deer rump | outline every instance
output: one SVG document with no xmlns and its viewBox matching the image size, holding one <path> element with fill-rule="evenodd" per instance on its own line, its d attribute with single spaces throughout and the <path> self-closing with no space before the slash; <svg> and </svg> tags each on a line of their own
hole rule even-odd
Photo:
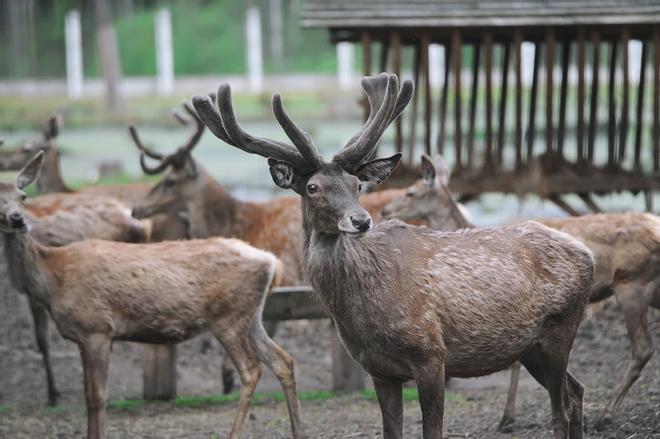
<svg viewBox="0 0 660 439">
<path fill-rule="evenodd" d="M 315 273 L 314 288 L 328 292 L 327 285 L 342 285 L 333 296 L 323 296 L 325 304 L 336 315 L 354 314 L 354 318 L 343 318 L 336 321 L 342 339 L 353 356 L 372 375 L 383 378 L 412 379 L 411 366 L 428 354 L 430 345 L 445 346 L 446 375 L 458 377 L 472 377 L 491 373 L 505 368 L 520 358 L 524 351 L 537 343 L 549 326 L 561 323 L 562 318 L 573 314 L 572 309 L 580 312 L 589 298 L 593 261 L 590 251 L 576 239 L 535 222 L 529 222 L 497 228 L 445 233 L 416 228 L 395 220 L 379 224 L 370 233 L 358 238 L 344 237 L 331 255 L 314 246 L 308 250 L 306 271 Z M 365 300 L 365 296 L 377 291 L 380 297 Z M 420 291 L 416 294 L 404 295 L 400 291 Z M 374 276 L 364 276 L 366 266 Z M 346 254 L 352 255 L 352 261 L 346 261 Z M 349 272 L 336 279 L 344 269 Z"/>
</svg>

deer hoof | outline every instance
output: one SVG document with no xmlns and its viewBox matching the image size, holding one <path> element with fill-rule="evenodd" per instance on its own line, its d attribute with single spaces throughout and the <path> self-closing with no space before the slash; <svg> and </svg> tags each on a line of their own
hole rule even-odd
<svg viewBox="0 0 660 439">
<path fill-rule="evenodd" d="M 48 406 L 53 407 L 58 405 L 58 402 L 60 397 L 60 393 L 57 391 L 52 391 L 54 392 L 49 392 L 48 401 Z"/>
<path fill-rule="evenodd" d="M 600 431 L 604 429 L 609 425 L 612 423 L 612 418 L 610 414 L 608 413 L 603 413 L 597 420 L 594 425 L 594 429 L 598 431 Z"/>
<path fill-rule="evenodd" d="M 511 417 L 507 415 L 504 415 L 501 420 L 498 426 L 498 431 L 504 433 L 508 433 L 512 431 L 513 430 L 512 425 L 515 421 L 515 418 Z"/>
</svg>

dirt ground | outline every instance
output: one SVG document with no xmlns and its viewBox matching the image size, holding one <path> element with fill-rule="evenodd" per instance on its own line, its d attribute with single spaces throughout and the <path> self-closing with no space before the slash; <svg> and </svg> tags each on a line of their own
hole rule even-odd
<svg viewBox="0 0 660 439">
<path fill-rule="evenodd" d="M 45 380 L 40 356 L 36 348 L 27 301 L 7 285 L 4 267 L 0 269 L 0 438 L 82 438 L 86 429 L 81 365 L 75 345 L 61 338 L 53 327 L 50 338 L 57 383 L 63 397 L 59 408 L 46 408 Z M 496 429 L 506 397 L 508 373 L 503 372 L 479 380 L 451 380 L 445 407 L 445 437 L 502 438 L 551 438 L 549 399 L 546 392 L 523 371 L 517 407 L 517 420 L 508 434 L 497 433 Z M 586 387 L 585 410 L 588 426 L 623 376 L 630 353 L 628 338 L 616 305 L 608 304 L 582 325 L 571 356 L 570 369 Z M 172 403 L 146 403 L 133 410 L 110 410 L 108 425 L 110 438 L 199 438 L 226 437 L 237 405 L 233 403 L 196 408 L 179 406 Z M 380 416 L 377 403 L 358 392 L 328 399 L 302 402 L 303 421 L 311 438 L 330 438 L 380 437 Z M 621 405 L 612 425 L 603 432 L 588 431 L 587 438 L 660 438 L 660 355 L 655 354 Z M 280 328 L 275 340 L 296 358 L 298 389 L 329 389 L 331 385 L 330 362 L 330 334 L 324 321 L 304 324 L 288 323 Z M 208 395 L 221 393 L 220 355 L 217 343 L 207 334 L 180 345 L 178 351 L 179 395 Z M 111 399 L 140 398 L 142 349 L 139 344 L 116 343 L 113 348 L 109 387 Z M 285 403 L 272 401 L 251 408 L 243 438 L 271 438 L 288 437 L 290 433 Z M 405 437 L 421 437 L 421 414 L 416 401 L 405 403 Z M 660 312 L 652 309 L 649 316 L 656 349 L 660 344 Z M 273 375 L 266 371 L 257 391 L 280 390 Z"/>
</svg>

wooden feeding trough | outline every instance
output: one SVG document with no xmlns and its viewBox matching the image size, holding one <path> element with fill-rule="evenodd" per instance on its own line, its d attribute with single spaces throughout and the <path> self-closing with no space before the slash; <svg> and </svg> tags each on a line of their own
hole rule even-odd
<svg viewBox="0 0 660 439">
<path fill-rule="evenodd" d="M 660 185 L 660 0 L 589 0 L 577 2 L 530 1 L 500 2 L 486 1 L 306 0 L 302 18 L 303 26 L 328 28 L 332 42 L 353 42 L 362 45 L 363 74 L 368 75 L 387 70 L 399 73 L 408 65 L 418 87 L 406 119 L 396 122 L 394 142 L 397 150 L 405 152 L 409 165 L 416 155 L 417 129 L 421 125 L 423 151 L 429 154 L 439 152 L 454 157 L 452 189 L 468 197 L 486 192 L 533 193 L 552 200 L 573 214 L 574 210 L 560 199 L 563 194 L 578 193 L 592 211 L 599 210 L 590 195 L 617 191 L 646 192 L 649 210 L 652 191 Z M 429 46 L 437 44 L 445 49 L 441 86 L 432 87 Z M 638 50 L 632 59 L 629 41 L 636 41 Z M 531 78 L 523 76 L 523 65 L 530 65 Z M 523 46 L 534 51 L 523 61 Z"/>
</svg>

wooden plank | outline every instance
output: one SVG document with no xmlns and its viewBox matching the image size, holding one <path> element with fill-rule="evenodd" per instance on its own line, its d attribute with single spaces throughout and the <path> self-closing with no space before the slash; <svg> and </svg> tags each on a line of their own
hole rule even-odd
<svg viewBox="0 0 660 439">
<path fill-rule="evenodd" d="M 536 134 L 536 125 L 535 125 L 537 101 L 538 89 L 538 77 L 541 55 L 541 44 L 536 42 L 533 62 L 532 83 L 530 93 L 529 115 L 527 133 L 527 150 L 526 159 L 528 164 L 533 157 L 534 151 L 534 142 Z"/>
<path fill-rule="evenodd" d="M 285 288 L 276 288 L 268 298 L 264 307 L 263 318 L 266 321 L 272 321 L 327 318 L 328 316 L 318 302 L 313 299 L 313 290 L 309 287 L 287 287 Z"/>
<path fill-rule="evenodd" d="M 588 132 L 587 153 L 587 159 L 589 163 L 593 164 L 594 156 L 594 150 L 598 121 L 598 106 L 599 78 L 600 50 L 600 34 L 596 31 L 592 33 L 591 45 L 592 43 L 592 77 L 590 97 L 590 111 Z"/>
<path fill-rule="evenodd" d="M 617 161 L 620 165 L 625 159 L 629 124 L 629 86 L 628 45 L 630 38 L 630 29 L 626 26 L 622 29 L 621 42 L 621 47 L 622 57 L 621 61 L 622 73 L 622 82 L 621 86 L 622 90 L 622 104 L 619 131 L 618 154 Z"/>
<path fill-rule="evenodd" d="M 618 42 L 614 40 L 610 44 L 609 74 L 608 83 L 608 158 L 607 162 L 609 167 L 615 166 L 616 160 L 615 155 L 616 141 L 615 137 L 616 131 L 616 98 L 615 94 L 616 64 L 618 49 Z"/>
<path fill-rule="evenodd" d="M 654 59 L 653 62 L 653 131 L 653 168 L 654 172 L 660 169 L 660 30 L 656 27 L 653 32 Z"/>
<path fill-rule="evenodd" d="M 380 60 L 379 65 L 379 71 L 378 73 L 387 71 L 388 58 L 389 50 L 389 42 L 388 40 L 384 40 L 381 44 Z"/>
<path fill-rule="evenodd" d="M 554 149 L 553 140 L 553 99 L 554 93 L 553 86 L 554 56 L 555 36 L 554 29 L 550 28 L 546 30 L 545 43 L 546 78 L 546 151 L 551 151 Z"/>
<path fill-rule="evenodd" d="M 461 87 L 461 35 L 460 31 L 456 30 L 452 33 L 453 72 L 454 76 L 454 126 L 455 130 L 454 134 L 455 152 L 455 168 L 459 170 L 462 166 L 462 145 L 461 143 L 462 137 L 461 118 L 462 120 L 461 102 L 462 98 Z"/>
<path fill-rule="evenodd" d="M 408 111 L 410 115 L 409 121 L 408 154 L 407 160 L 408 164 L 412 164 L 415 160 L 414 153 L 415 155 L 417 121 L 418 109 L 418 104 L 420 67 L 420 45 L 415 43 L 413 50 L 414 50 L 413 59 L 413 78 L 415 86 L 413 93 L 411 105 L 412 108 L 409 107 Z"/>
<path fill-rule="evenodd" d="M 585 64 L 586 58 L 585 35 L 585 31 L 583 27 L 578 30 L 577 47 L 577 72 L 578 76 L 577 95 L 577 121 L 576 134 L 577 140 L 576 144 L 577 150 L 577 162 L 579 166 L 583 166 L 585 161 L 584 140 L 584 107 L 586 103 L 585 100 Z"/>
<path fill-rule="evenodd" d="M 473 168 L 474 164 L 474 153 L 475 147 L 474 143 L 475 137 L 475 126 L 478 90 L 481 50 L 481 45 L 476 42 L 473 47 L 472 81 L 469 108 L 469 122 L 467 144 L 467 168 Z"/>
<path fill-rule="evenodd" d="M 176 398 L 177 377 L 176 370 L 176 345 L 164 345 L 144 344 L 143 355 L 143 398 L 146 400 L 172 400 Z"/>
<path fill-rule="evenodd" d="M 486 154 L 485 158 L 487 167 L 489 168 L 493 166 L 493 149 L 492 126 L 492 63 L 493 41 L 492 33 L 489 31 L 484 32 L 484 67 L 485 81 L 486 85 L 485 90 L 485 105 L 486 131 L 485 129 Z"/>
<path fill-rule="evenodd" d="M 566 111 L 566 106 L 568 90 L 568 72 L 570 61 L 570 42 L 565 40 L 562 44 L 561 73 L 560 98 L 559 113 L 558 118 L 559 116 L 557 139 L 557 152 L 560 158 L 564 156 L 564 143 L 565 133 Z"/>
<path fill-rule="evenodd" d="M 640 59 L 640 74 L 638 86 L 637 100 L 636 117 L 634 156 L 634 169 L 641 172 L 641 146 L 643 134 L 644 111 L 644 101 L 646 78 L 646 68 L 648 53 L 648 41 L 642 41 L 642 47 Z"/>
<path fill-rule="evenodd" d="M 390 45 L 392 52 L 392 65 L 393 73 L 400 77 L 401 75 L 401 36 L 399 31 L 397 29 L 391 33 L 391 40 Z M 402 124 L 403 115 L 396 119 L 395 124 L 395 146 L 397 152 L 402 152 L 403 147 Z"/>
<path fill-rule="evenodd" d="M 506 41 L 503 45 L 503 49 L 501 71 L 501 87 L 499 111 L 497 147 L 497 165 L 500 166 L 502 165 L 505 142 L 506 124 L 506 109 L 508 94 L 508 79 L 510 52 L 510 44 Z"/>
<path fill-rule="evenodd" d="M 522 165 L 522 96 L 523 92 L 522 87 L 522 30 L 516 30 L 514 35 L 515 77 L 515 132 L 514 136 L 515 156 L 515 170 L 521 169 Z"/>
<path fill-rule="evenodd" d="M 350 391 L 361 390 L 365 388 L 365 372 L 359 364 L 353 360 L 346 350 L 341 341 L 333 325 L 333 332 L 331 344 L 332 350 L 332 390 L 337 391 Z"/>
<path fill-rule="evenodd" d="M 446 122 L 449 82 L 452 58 L 451 55 L 451 45 L 447 44 L 445 47 L 444 72 L 443 86 L 440 99 L 439 120 L 439 127 L 437 141 L 437 150 L 438 154 L 444 154 L 444 147 L 446 132 Z"/>
<path fill-rule="evenodd" d="M 427 155 L 431 155 L 431 116 L 432 112 L 431 91 L 429 68 L 429 52 L 430 38 L 428 33 L 424 33 L 421 39 L 421 49 L 420 59 L 424 90 L 424 141 L 425 151 Z"/>
</svg>

